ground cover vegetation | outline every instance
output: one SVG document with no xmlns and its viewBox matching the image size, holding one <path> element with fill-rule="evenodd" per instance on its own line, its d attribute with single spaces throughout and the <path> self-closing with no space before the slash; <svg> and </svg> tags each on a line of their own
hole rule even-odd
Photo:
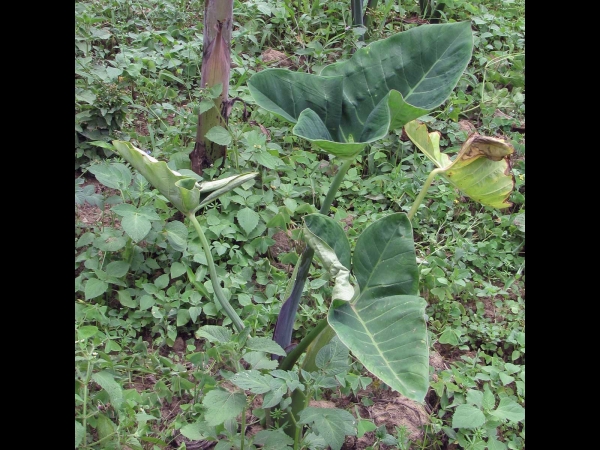
<svg viewBox="0 0 600 450">
<path fill-rule="evenodd" d="M 227 120 L 207 133 L 208 140 L 227 149 L 227 155 L 196 174 L 189 159 L 196 143 L 198 116 L 222 100 L 223 86 L 201 87 L 205 3 L 201 1 L 76 1 L 75 5 L 75 448 L 189 449 L 270 448 L 407 448 L 524 449 L 525 364 L 524 313 L 525 245 L 524 2 L 507 0 L 426 2 L 388 1 L 362 3 L 277 0 L 233 2 L 229 98 L 235 98 Z M 368 117 L 364 131 L 341 113 L 340 134 L 333 132 L 329 102 L 320 109 L 316 96 L 305 111 L 288 109 L 303 99 L 294 96 L 273 107 L 279 79 L 315 92 L 340 73 L 351 74 L 356 61 L 402 46 L 402 55 L 418 54 L 422 62 L 430 53 L 405 43 L 418 34 L 417 42 L 428 42 L 430 32 L 438 47 L 457 54 L 456 75 L 438 102 L 420 103 L 405 92 L 379 91 L 367 80 L 369 98 L 383 101 L 376 114 L 357 107 L 356 117 Z M 377 324 L 381 304 L 392 326 Z M 355 331 L 363 325 L 369 338 L 367 344 Z M 345 97 L 365 97 L 339 86 Z M 415 86 L 405 73 L 398 83 Z M 403 339 L 408 329 L 417 331 L 416 338 Z M 455 43 L 468 32 L 468 45 Z M 446 30 L 461 30 L 450 40 Z M 380 63 L 387 75 L 395 70 Z M 375 283 L 384 279 L 386 292 Z M 391 309 L 404 305 L 396 317 Z"/>
</svg>

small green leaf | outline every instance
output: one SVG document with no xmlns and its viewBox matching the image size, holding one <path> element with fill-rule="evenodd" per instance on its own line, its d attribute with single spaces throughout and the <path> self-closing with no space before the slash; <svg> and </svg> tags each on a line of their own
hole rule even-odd
<svg viewBox="0 0 600 450">
<path fill-rule="evenodd" d="M 189 322 L 190 318 L 190 314 L 188 310 L 184 309 L 179 309 L 177 313 L 176 325 L 179 327 L 183 326 Z"/>
<path fill-rule="evenodd" d="M 78 336 L 78 339 L 87 339 L 93 336 L 99 331 L 98 327 L 90 325 L 86 325 L 88 326 L 83 326 L 79 328 L 78 328 L 77 332 Z"/>
<path fill-rule="evenodd" d="M 171 279 L 174 279 L 186 273 L 186 266 L 180 262 L 174 261 L 171 265 L 170 271 L 170 275 Z"/>
<path fill-rule="evenodd" d="M 271 408 L 277 406 L 281 401 L 284 395 L 287 391 L 288 387 L 285 381 L 281 379 L 275 378 L 269 379 L 270 388 L 271 390 L 264 395 L 262 407 L 265 408 Z"/>
<path fill-rule="evenodd" d="M 246 405 L 246 396 L 242 393 L 238 392 L 234 393 L 221 389 L 214 389 L 206 394 L 201 402 L 207 409 L 205 416 L 207 424 L 215 426 L 221 424 L 226 420 L 236 418 L 243 410 Z"/>
<path fill-rule="evenodd" d="M 137 212 L 137 208 L 133 205 L 128 203 L 122 203 L 112 207 L 111 210 L 112 211 L 122 217 L 123 217 L 134 214 Z"/>
<path fill-rule="evenodd" d="M 266 369 L 270 370 L 275 369 L 278 365 L 278 361 L 273 360 L 269 357 L 263 352 L 251 351 L 252 352 L 247 352 L 243 355 L 243 359 L 249 364 L 251 368 L 257 370 Z"/>
<path fill-rule="evenodd" d="M 96 373 L 92 374 L 92 379 L 99 385 L 108 393 L 111 403 L 116 409 L 120 408 L 121 404 L 123 400 L 123 394 L 121 386 L 114 380 L 114 376 L 107 371 L 101 371 Z"/>
<path fill-rule="evenodd" d="M 202 114 L 207 111 L 208 111 L 214 107 L 215 105 L 214 101 L 210 100 L 202 100 L 199 105 L 199 107 L 198 114 Z"/>
<path fill-rule="evenodd" d="M 207 437 L 216 434 L 214 427 L 209 426 L 203 419 L 198 421 L 184 426 L 180 429 L 181 434 L 187 438 L 194 441 L 203 440 Z"/>
<path fill-rule="evenodd" d="M 499 377 L 503 384 L 505 386 L 511 383 L 515 380 L 515 378 L 503 372 L 499 372 Z"/>
<path fill-rule="evenodd" d="M 253 230 L 255 229 L 258 224 L 260 216 L 253 210 L 247 207 L 246 207 L 237 212 L 237 218 L 238 222 L 247 235 Z"/>
<path fill-rule="evenodd" d="M 249 350 L 261 351 L 281 356 L 286 356 L 286 352 L 281 346 L 271 339 L 266 337 L 249 337 L 246 346 Z"/>
<path fill-rule="evenodd" d="M 183 251 L 187 248 L 188 229 L 182 222 L 178 221 L 171 221 L 166 224 L 165 229 L 167 235 L 167 239 L 176 251 Z"/>
<path fill-rule="evenodd" d="M 494 395 L 487 384 L 486 384 L 484 388 L 482 406 L 485 410 L 490 410 L 494 408 L 495 404 L 495 397 Z"/>
<path fill-rule="evenodd" d="M 201 313 L 202 311 L 202 307 L 200 306 L 193 306 L 195 307 L 190 307 L 188 311 L 191 320 L 192 320 L 195 324 L 196 320 Z"/>
<path fill-rule="evenodd" d="M 452 428 L 464 428 L 471 429 L 481 427 L 485 422 L 485 414 L 479 409 L 472 405 L 462 404 L 457 407 L 452 418 Z"/>
<path fill-rule="evenodd" d="M 508 445 L 503 442 L 497 440 L 497 439 L 493 437 L 489 437 L 487 443 L 487 449 L 490 450 L 506 450 Z"/>
<path fill-rule="evenodd" d="M 291 448 L 295 441 L 290 437 L 286 435 L 283 429 L 276 429 L 274 430 L 261 430 L 256 434 L 253 442 L 257 445 L 262 446 L 262 450 L 285 450 Z"/>
<path fill-rule="evenodd" d="M 258 163 L 263 166 L 267 168 L 272 170 L 276 170 L 277 166 L 281 165 L 282 163 L 280 159 L 273 156 L 266 151 L 262 151 L 255 154 L 255 158 Z"/>
<path fill-rule="evenodd" d="M 220 326 L 210 325 L 206 325 L 199 328 L 195 333 L 196 338 L 204 338 L 213 343 L 218 342 L 222 343 L 226 343 L 230 341 L 232 336 L 232 332 L 227 328 Z M 205 309 L 206 312 L 206 306 Z"/>
<path fill-rule="evenodd" d="M 106 441 L 108 437 L 114 434 L 116 430 L 116 426 L 108 416 L 101 413 L 97 416 L 96 429 L 98 433 L 98 438 Z"/>
<path fill-rule="evenodd" d="M 123 163 L 114 163 L 110 164 L 104 163 L 91 166 L 88 169 L 91 173 L 95 175 L 99 182 L 110 188 L 122 190 L 128 187 L 132 179 L 131 171 Z"/>
<path fill-rule="evenodd" d="M 106 266 L 106 271 L 107 275 L 117 277 L 119 278 L 125 276 L 129 270 L 130 264 L 124 261 L 113 261 Z"/>
<path fill-rule="evenodd" d="M 168 286 L 169 282 L 169 275 L 167 274 L 162 274 L 154 280 L 154 285 L 159 289 L 164 289 Z"/>
<path fill-rule="evenodd" d="M 512 399 L 506 397 L 502 397 L 496 410 L 490 412 L 490 414 L 503 420 L 507 420 L 510 422 L 519 422 L 525 419 L 525 413 L 524 408 Z"/>
<path fill-rule="evenodd" d="M 146 310 L 153 306 L 155 303 L 155 299 L 150 295 L 143 295 L 140 299 L 140 310 Z"/>
<path fill-rule="evenodd" d="M 75 448 L 77 448 L 80 444 L 85 436 L 85 430 L 82 424 L 80 424 L 76 419 L 75 422 Z"/>
<path fill-rule="evenodd" d="M 140 241 L 147 235 L 151 228 L 151 222 L 147 219 L 136 213 L 137 214 L 128 215 L 122 218 L 121 224 L 126 233 L 136 242 Z"/>
<path fill-rule="evenodd" d="M 329 408 L 324 408 L 308 407 L 300 412 L 299 424 L 312 424 L 312 429 L 318 433 L 333 450 L 340 450 L 347 435 L 353 436 L 356 435 L 356 422 L 353 416 L 347 411 L 339 409 Z"/>
<path fill-rule="evenodd" d="M 220 126 L 214 126 L 206 133 L 205 138 L 217 144 L 226 146 L 230 144 L 232 140 L 231 134 L 224 128 Z"/>
<path fill-rule="evenodd" d="M 376 430 L 377 426 L 370 420 L 361 419 L 358 423 L 357 426 L 357 437 L 359 438 L 363 437 L 365 433 Z"/>
<path fill-rule="evenodd" d="M 105 282 L 95 278 L 92 278 L 87 281 L 84 289 L 85 299 L 88 300 L 95 298 L 105 293 L 108 288 L 108 284 Z"/>
<path fill-rule="evenodd" d="M 228 380 L 243 390 L 249 390 L 255 394 L 262 394 L 271 390 L 271 387 L 269 383 L 269 377 L 262 375 L 258 370 L 245 370 L 235 374 L 235 375 Z"/>
</svg>

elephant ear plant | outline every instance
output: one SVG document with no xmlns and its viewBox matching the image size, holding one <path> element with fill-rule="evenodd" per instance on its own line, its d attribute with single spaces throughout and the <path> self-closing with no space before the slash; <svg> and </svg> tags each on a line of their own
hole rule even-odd
<svg viewBox="0 0 600 450">
<path fill-rule="evenodd" d="M 229 303 L 220 285 L 209 244 L 195 215 L 197 211 L 221 195 L 250 180 L 254 179 L 258 173 L 247 173 L 209 182 L 204 181 L 198 182 L 195 177 L 182 174 L 169 168 L 166 162 L 157 160 L 128 142 L 116 140 L 112 142 L 117 153 L 133 166 L 137 170 L 163 195 L 183 214 L 188 218 L 193 225 L 198 235 L 207 260 L 210 276 L 216 298 L 238 331 L 242 331 L 244 327 L 243 322 Z M 195 277 L 189 276 L 194 283 Z"/>
<path fill-rule="evenodd" d="M 507 172 L 507 158 L 513 148 L 499 140 L 474 136 L 453 163 L 439 151 L 439 136 L 413 121 L 442 104 L 453 90 L 471 58 L 473 39 L 469 22 L 436 25 L 425 25 L 397 34 L 358 50 L 350 59 L 325 67 L 319 75 L 294 72 L 283 69 L 267 69 L 252 76 L 248 82 L 252 96 L 259 106 L 285 120 L 294 123 L 293 134 L 309 141 L 319 150 L 339 158 L 341 163 L 318 213 L 306 216 L 304 236 L 308 244 L 297 265 L 291 293 L 282 306 L 276 325 L 273 339 L 289 352 L 280 362 L 280 369 L 290 370 L 305 351 L 301 369 L 308 372 L 316 369 L 316 354 L 336 335 L 368 370 L 394 389 L 411 399 L 422 403 L 429 387 L 428 350 L 425 312 L 426 302 L 418 295 L 418 273 L 411 221 L 434 176 L 439 173 L 476 201 L 496 207 L 510 206 L 506 200 L 514 184 Z M 384 137 L 392 130 L 405 127 L 410 139 L 438 166 L 431 174 L 409 213 L 395 213 L 374 222 L 358 237 L 353 256 L 341 226 L 328 217 L 330 205 L 349 167 L 366 146 Z M 328 315 L 293 348 L 291 338 L 296 313 L 312 259 L 315 253 L 327 269 L 335 283 Z M 299 389 L 292 394 L 289 435 L 294 437 L 299 432 L 296 424 L 309 399 Z"/>
<path fill-rule="evenodd" d="M 319 75 L 294 72 L 283 69 L 267 69 L 252 76 L 248 83 L 252 95 L 258 105 L 278 116 L 295 124 L 292 130 L 294 134 L 311 142 L 320 150 L 338 157 L 342 162 L 320 209 L 320 214 L 327 215 L 332 201 L 347 171 L 357 155 L 369 144 L 385 137 L 391 129 L 398 129 L 443 103 L 453 90 L 471 58 L 473 39 L 469 21 L 442 25 L 424 25 L 373 43 L 359 50 L 348 60 L 326 66 Z M 285 349 L 290 346 L 294 321 L 303 288 L 314 253 L 313 247 L 308 247 L 300 259 L 295 283 L 290 296 L 283 305 L 276 324 L 274 340 Z M 413 396 L 408 389 L 401 389 L 402 394 L 421 400 L 425 391 L 421 385 Z M 421 370 L 420 376 L 422 385 L 427 381 Z M 420 357 L 424 361 L 427 355 L 425 350 Z M 423 326 L 422 337 L 426 334 Z"/>
</svg>

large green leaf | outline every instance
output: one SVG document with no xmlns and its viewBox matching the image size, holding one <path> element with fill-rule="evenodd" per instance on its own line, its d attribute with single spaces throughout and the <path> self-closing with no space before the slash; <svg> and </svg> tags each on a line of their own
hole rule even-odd
<svg viewBox="0 0 600 450">
<path fill-rule="evenodd" d="M 411 399 L 422 402 L 427 391 L 429 383 L 427 335 L 425 317 L 426 301 L 418 296 L 418 271 L 410 221 L 405 213 L 395 213 L 378 220 L 366 229 L 357 240 L 353 260 L 353 271 L 360 288 L 360 294 L 349 302 L 337 300 L 332 303 L 328 316 L 328 322 L 342 341 L 368 370 L 391 387 Z"/>
<path fill-rule="evenodd" d="M 452 161 L 446 153 L 441 153 L 439 144 L 440 136 L 438 132 L 428 132 L 426 125 L 412 120 L 404 126 L 406 133 L 411 140 L 438 168 L 445 169 L 439 174 L 451 183 L 463 193 L 479 203 L 496 208 L 507 208 L 513 204 L 507 200 L 514 187 L 514 178 L 511 172 L 508 157 L 514 152 L 514 148 L 511 144 L 500 139 L 473 134 L 469 137 Z"/>
<path fill-rule="evenodd" d="M 392 129 L 396 129 L 442 104 L 454 88 L 471 58 L 473 43 L 470 21 L 446 24 L 424 25 L 399 33 L 360 49 L 348 60 L 326 66 L 319 75 L 294 72 L 283 69 L 267 69 L 253 75 L 248 82 L 251 94 L 259 106 L 295 124 L 293 133 L 312 142 L 321 149 L 339 157 L 348 158 L 357 155 L 367 144 L 382 138 Z"/>
<path fill-rule="evenodd" d="M 214 181 L 203 181 L 197 182 L 197 176 L 184 175 L 169 168 L 166 162 L 157 160 L 128 142 L 116 140 L 112 142 L 117 152 L 149 181 L 163 195 L 180 211 L 185 214 L 196 212 L 200 208 L 217 198 L 217 197 L 254 178 L 258 173 L 254 172 L 237 175 Z"/>
</svg>

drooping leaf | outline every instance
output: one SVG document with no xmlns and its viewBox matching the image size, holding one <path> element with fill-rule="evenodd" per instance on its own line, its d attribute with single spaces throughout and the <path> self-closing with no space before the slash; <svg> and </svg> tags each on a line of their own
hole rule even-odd
<svg viewBox="0 0 600 450">
<path fill-rule="evenodd" d="M 335 250 L 319 236 L 313 233 L 311 228 L 307 226 L 304 233 L 304 238 L 309 246 L 314 250 L 316 255 L 321 261 L 335 282 L 332 297 L 333 300 L 338 299 L 348 301 L 354 296 L 354 289 L 350 283 L 350 272 L 349 268 L 340 263 Z M 343 247 L 342 254 L 347 250 L 349 255 L 349 246 L 348 241 L 340 226 L 331 219 L 323 215 L 316 217 L 318 215 L 311 215 L 309 222 L 319 222 L 321 226 L 313 228 L 320 232 L 331 241 L 331 237 L 338 237 L 338 241 L 332 241 L 333 246 L 339 241 L 342 241 L 336 245 Z"/>
<path fill-rule="evenodd" d="M 248 83 L 251 94 L 259 106 L 295 124 L 293 133 L 312 142 L 322 150 L 342 158 L 350 158 L 358 154 L 367 144 L 382 138 L 392 129 L 397 129 L 443 103 L 455 86 L 471 58 L 473 40 L 470 21 L 432 25 L 422 25 L 373 43 L 356 51 L 350 59 L 326 66 L 319 75 L 294 72 L 283 69 L 267 69 L 253 75 Z"/>
<path fill-rule="evenodd" d="M 312 233 L 320 238 L 334 250 L 338 260 L 341 264 L 347 268 L 351 268 L 351 251 L 349 242 L 343 229 L 339 223 L 326 215 L 316 213 L 314 214 L 306 214 L 303 218 L 304 224 Z"/>
<path fill-rule="evenodd" d="M 412 121 L 405 125 L 406 133 L 413 143 L 438 167 L 445 170 L 440 175 L 469 197 L 482 204 L 496 208 L 506 208 L 512 205 L 507 200 L 514 187 L 514 178 L 510 171 L 508 158 L 514 151 L 514 147 L 505 140 L 472 134 L 452 161 L 448 155 L 440 151 L 439 142 L 440 136 L 438 131 L 429 133 L 425 124 L 421 124 L 417 121 Z"/>
<path fill-rule="evenodd" d="M 184 214 L 198 209 L 200 198 L 200 192 L 196 185 L 195 179 L 190 177 L 183 176 L 179 173 L 170 169 L 165 161 L 159 161 L 137 148 L 128 142 L 115 140 L 113 143 L 118 153 L 136 169 L 180 211 Z"/>
<path fill-rule="evenodd" d="M 117 152 L 137 170 L 179 210 L 186 215 L 190 212 L 194 212 L 224 193 L 255 177 L 256 172 L 232 176 L 224 179 L 204 182 L 197 182 L 197 174 L 191 175 L 186 175 L 170 169 L 166 162 L 157 160 L 128 142 L 114 140 L 113 144 Z M 209 191 L 211 194 L 206 195 Z"/>
<path fill-rule="evenodd" d="M 328 314 L 328 322 L 341 340 L 368 370 L 394 389 L 411 399 L 422 402 L 429 386 L 429 368 L 426 323 L 424 318 L 426 301 L 418 296 L 418 271 L 410 221 L 405 213 L 395 213 L 378 220 L 365 229 L 357 241 L 353 258 L 353 272 L 360 286 L 360 294 L 350 302 L 333 301 Z"/>
<path fill-rule="evenodd" d="M 208 425 L 217 426 L 229 419 L 233 419 L 239 415 L 243 410 L 246 404 L 246 396 L 240 392 L 233 393 L 222 389 L 214 389 L 207 393 L 203 398 L 202 403 L 207 409 L 205 417 Z"/>
<path fill-rule="evenodd" d="M 327 408 L 307 407 L 300 412 L 299 424 L 311 424 L 313 430 L 317 432 L 331 448 L 331 450 L 340 450 L 347 435 L 352 436 L 356 435 L 356 422 L 353 416 L 347 411 L 334 408 Z"/>
<path fill-rule="evenodd" d="M 204 182 L 200 185 L 200 191 L 202 195 L 200 205 L 200 207 L 203 207 L 221 195 L 232 190 L 237 187 L 255 178 L 259 174 L 256 172 L 251 172 L 212 181 Z M 210 194 L 206 195 L 207 192 L 211 192 Z"/>
</svg>

